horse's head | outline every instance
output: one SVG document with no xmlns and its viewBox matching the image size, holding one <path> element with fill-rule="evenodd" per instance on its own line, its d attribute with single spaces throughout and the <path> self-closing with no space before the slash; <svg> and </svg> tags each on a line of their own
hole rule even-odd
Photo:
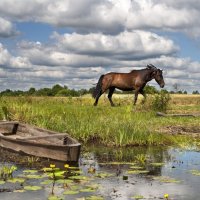
<svg viewBox="0 0 200 200">
<path fill-rule="evenodd" d="M 162 89 L 165 85 L 164 78 L 163 79 L 163 74 L 162 70 L 158 69 L 156 69 L 153 73 L 153 77 L 160 86 Z"/>
<path fill-rule="evenodd" d="M 152 64 L 148 64 L 147 66 L 147 70 L 148 69 L 153 71 L 151 77 L 151 78 L 156 80 L 156 82 L 161 86 L 159 87 L 163 88 L 165 84 L 162 73 L 162 70 L 161 70 L 157 68 L 153 65 Z"/>
</svg>

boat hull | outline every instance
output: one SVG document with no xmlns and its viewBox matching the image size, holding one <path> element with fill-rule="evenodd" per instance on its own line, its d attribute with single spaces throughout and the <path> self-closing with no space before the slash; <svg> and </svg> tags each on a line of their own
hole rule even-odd
<svg viewBox="0 0 200 200">
<path fill-rule="evenodd" d="M 16 137 L 17 135 L 17 130 L 15 134 L 9 134 L 12 136 L 5 136 L 1 131 L 1 122 L 0 125 L 0 146 L 4 148 L 13 150 L 17 152 L 22 152 L 29 155 L 33 155 L 34 156 L 47 158 L 55 160 L 70 162 L 77 162 L 79 158 L 80 154 L 81 147 L 80 143 L 76 143 L 74 139 L 72 140 L 74 141 L 69 144 L 57 144 L 53 141 L 59 141 L 62 140 L 61 134 L 43 129 L 38 128 L 29 126 L 30 125 L 20 124 L 15 122 L 15 125 L 19 126 L 19 129 L 24 129 L 24 134 L 26 135 L 26 131 L 28 132 L 27 130 L 31 130 L 32 135 L 30 136 L 29 137 L 30 131 L 27 133 L 27 137 L 25 136 L 23 137 Z M 37 132 L 37 136 L 33 135 L 34 131 Z M 66 136 L 63 132 L 63 138 L 66 138 Z M 8 123 L 9 126 L 12 126 L 12 123 Z M 57 133 L 59 137 L 59 140 L 56 136 Z M 45 139 L 47 141 L 48 139 L 48 143 L 45 143 Z M 4 131 L 5 129 L 5 124 L 4 126 Z M 55 133 L 55 139 L 54 137 L 53 133 L 54 135 Z M 13 132 L 14 128 L 12 128 Z M 43 142 L 42 140 L 41 138 L 43 138 Z"/>
</svg>

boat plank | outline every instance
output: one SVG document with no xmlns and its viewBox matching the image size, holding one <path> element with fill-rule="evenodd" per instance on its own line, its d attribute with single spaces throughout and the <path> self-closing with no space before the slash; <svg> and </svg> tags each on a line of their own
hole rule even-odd
<svg viewBox="0 0 200 200">
<path fill-rule="evenodd" d="M 63 133 L 59 134 L 49 135 L 35 136 L 31 136 L 22 138 L 18 138 L 18 139 L 23 140 L 31 140 L 40 139 L 51 138 L 55 138 L 64 137 L 67 135 Z"/>
</svg>

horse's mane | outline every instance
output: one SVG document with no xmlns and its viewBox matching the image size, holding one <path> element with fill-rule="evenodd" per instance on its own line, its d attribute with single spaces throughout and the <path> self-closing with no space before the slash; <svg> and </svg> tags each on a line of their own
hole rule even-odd
<svg viewBox="0 0 200 200">
<path fill-rule="evenodd" d="M 146 68 L 138 70 L 134 70 L 136 69 L 129 71 L 132 72 L 137 71 L 150 70 L 157 70 L 157 69 L 154 65 L 150 64 L 149 63 L 146 67 Z"/>
</svg>

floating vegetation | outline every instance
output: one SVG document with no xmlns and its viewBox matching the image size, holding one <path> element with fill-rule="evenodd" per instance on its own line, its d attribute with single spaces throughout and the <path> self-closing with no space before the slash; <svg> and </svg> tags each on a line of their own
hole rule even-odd
<svg viewBox="0 0 200 200">
<path fill-rule="evenodd" d="M 40 183 L 40 184 L 44 185 L 48 185 L 53 183 L 53 180 L 45 180 Z"/>
<path fill-rule="evenodd" d="M 95 177 L 102 178 L 106 178 L 112 176 L 113 176 L 113 174 L 102 172 L 100 174 L 100 172 L 96 174 Z"/>
<path fill-rule="evenodd" d="M 41 175 L 32 174 L 28 174 L 24 176 L 29 179 L 41 179 L 45 177 Z"/>
<path fill-rule="evenodd" d="M 158 176 L 160 177 L 155 177 L 152 179 L 157 180 L 161 181 L 159 182 L 168 183 L 179 183 L 182 181 L 173 178 L 162 176 Z"/>
<path fill-rule="evenodd" d="M 191 175 L 200 176 L 200 170 L 191 170 L 189 171 L 193 174 Z"/>
<path fill-rule="evenodd" d="M 79 191 L 73 190 L 66 190 L 68 191 L 64 191 L 63 194 L 66 195 L 74 195 L 79 193 Z"/>
<path fill-rule="evenodd" d="M 138 166 L 130 166 L 131 169 L 144 169 L 144 167 Z"/>
<path fill-rule="evenodd" d="M 1 180 L 0 181 L 0 185 L 6 184 L 5 183 L 5 181 Z"/>
<path fill-rule="evenodd" d="M 145 198 L 141 195 L 136 195 L 130 198 L 137 200 L 139 199 L 143 199 Z"/>
<path fill-rule="evenodd" d="M 17 189 L 12 192 L 18 193 L 22 193 L 26 191 L 22 189 Z"/>
<path fill-rule="evenodd" d="M 151 163 L 151 165 L 156 167 L 160 167 L 165 165 L 165 163 Z"/>
<path fill-rule="evenodd" d="M 93 192 L 97 191 L 93 188 L 83 188 L 85 189 L 81 189 L 80 192 Z"/>
<path fill-rule="evenodd" d="M 34 191 L 41 190 L 43 188 L 40 186 L 34 186 L 28 185 L 30 186 L 24 186 L 24 190 Z"/>
<path fill-rule="evenodd" d="M 123 162 L 111 162 L 99 163 L 99 165 L 134 165 L 137 163 L 131 162 L 125 162 L 121 161 Z"/>
<path fill-rule="evenodd" d="M 100 196 L 90 196 L 85 198 L 87 199 L 85 200 L 104 200 L 104 198 Z"/>
<path fill-rule="evenodd" d="M 23 183 L 25 182 L 25 179 L 21 178 L 13 178 L 6 181 L 12 183 L 18 183 L 16 182 Z"/>
<path fill-rule="evenodd" d="M 13 172 L 17 170 L 17 167 L 15 165 L 9 166 L 5 165 L 1 167 L 0 168 L 0 179 L 6 180 L 10 178 L 12 178 L 13 174 Z"/>
<path fill-rule="evenodd" d="M 32 173 L 30 174 L 38 173 L 38 170 L 34 170 L 30 169 L 28 170 L 24 170 L 23 173 Z"/>
<path fill-rule="evenodd" d="M 146 154 L 137 154 L 139 155 L 135 156 L 136 162 L 142 165 L 146 165 L 145 164 L 147 160 Z"/>
<path fill-rule="evenodd" d="M 69 179 L 76 180 L 83 180 L 87 181 L 91 179 L 90 178 L 86 176 L 70 176 Z"/>
<path fill-rule="evenodd" d="M 65 179 L 60 179 L 55 181 L 57 182 L 55 183 L 62 184 L 69 184 L 73 183 L 73 180 Z"/>
<path fill-rule="evenodd" d="M 145 174 L 150 172 L 147 170 L 139 170 L 135 169 L 137 170 L 128 170 L 127 173 L 130 174 Z"/>
<path fill-rule="evenodd" d="M 48 200 L 63 200 L 63 198 L 58 196 L 52 195 L 48 197 Z"/>
</svg>

